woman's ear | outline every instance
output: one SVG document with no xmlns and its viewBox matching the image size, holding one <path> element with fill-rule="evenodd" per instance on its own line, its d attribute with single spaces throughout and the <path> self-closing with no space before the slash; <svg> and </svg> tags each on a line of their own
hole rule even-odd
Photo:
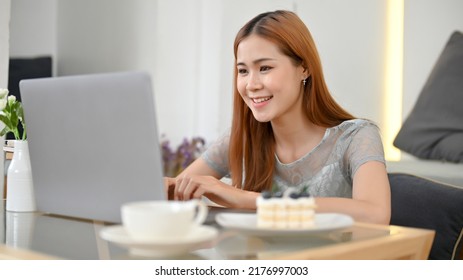
<svg viewBox="0 0 463 280">
<path fill-rule="evenodd" d="M 303 69 L 302 75 L 303 73 L 303 78 L 306 79 L 310 76 L 310 72 L 308 68 L 308 67 L 303 64 L 301 65 L 302 67 L 302 71 Z"/>
<path fill-rule="evenodd" d="M 303 74 L 302 72 L 303 78 L 304 80 L 308 79 L 311 75 L 306 67 L 305 69 L 304 67 Z"/>
</svg>

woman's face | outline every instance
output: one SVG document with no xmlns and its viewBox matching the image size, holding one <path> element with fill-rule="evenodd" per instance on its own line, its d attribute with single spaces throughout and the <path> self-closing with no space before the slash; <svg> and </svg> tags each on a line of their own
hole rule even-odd
<svg viewBox="0 0 463 280">
<path fill-rule="evenodd" d="M 240 42 L 237 51 L 237 88 L 246 105 L 251 109 L 256 120 L 260 122 L 276 121 L 280 118 L 287 116 L 291 116 L 292 113 L 301 111 L 302 93 L 303 81 L 307 76 L 302 66 L 295 66 L 292 60 L 287 56 L 281 53 L 277 46 L 273 43 L 256 35 L 251 35 Z"/>
</svg>

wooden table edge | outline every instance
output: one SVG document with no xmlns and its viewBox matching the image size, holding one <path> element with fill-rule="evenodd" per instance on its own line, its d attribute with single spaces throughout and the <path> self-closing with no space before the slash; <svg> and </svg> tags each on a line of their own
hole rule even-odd
<svg viewBox="0 0 463 280">
<path fill-rule="evenodd" d="M 0 244 L 0 260 L 55 260 L 60 259 L 53 256 L 40 253 L 25 249 L 10 247 L 6 245 L 2 244 Z"/>
<path fill-rule="evenodd" d="M 362 223 L 355 223 L 353 226 L 367 227 L 368 228 L 394 231 L 396 233 L 379 238 L 374 238 L 341 244 L 339 243 L 320 248 L 303 250 L 303 251 L 285 254 L 277 256 L 273 259 L 290 260 L 304 259 L 327 260 L 394 260 L 407 259 L 424 260 L 428 258 L 435 235 L 435 231 L 426 229 L 414 228 L 393 225 L 387 226 Z"/>
</svg>

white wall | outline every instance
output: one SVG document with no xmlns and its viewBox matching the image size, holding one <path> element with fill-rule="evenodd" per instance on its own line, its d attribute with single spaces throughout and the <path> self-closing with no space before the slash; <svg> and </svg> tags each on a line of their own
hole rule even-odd
<svg viewBox="0 0 463 280">
<path fill-rule="evenodd" d="M 450 36 L 453 31 L 458 30 L 463 32 L 463 1 L 459 0 L 406 0 L 405 2 L 404 67 L 404 88 L 403 117 L 406 118 L 413 107 L 432 69 Z"/>
<path fill-rule="evenodd" d="M 56 0 L 42 0 L 38 1 L 24 0 L 15 0 L 11 3 L 10 46 L 10 57 L 20 57 L 25 58 L 45 55 L 52 56 L 54 64 L 54 71 L 56 71 L 56 50 L 57 46 L 56 29 Z"/>
<path fill-rule="evenodd" d="M 57 35 L 58 75 L 68 75 L 116 71 L 122 71 L 150 67 L 155 64 L 153 60 L 155 51 L 154 46 L 156 1 L 143 0 L 127 1 L 100 0 L 96 1 L 90 0 L 60 0 L 57 4 Z"/>
<path fill-rule="evenodd" d="M 8 79 L 9 51 L 9 33 L 10 11 L 10 0 L 0 0 L 0 88 L 7 88 Z"/>
<path fill-rule="evenodd" d="M 381 102 L 384 92 L 385 46 L 386 16 L 386 1 L 356 0 L 331 0 L 327 1 L 315 0 L 306 1 L 301 0 L 297 2 L 297 11 L 308 27 L 317 45 L 321 58 L 328 86 L 332 94 L 340 104 L 354 115 L 381 123 L 382 119 L 382 106 Z"/>
</svg>

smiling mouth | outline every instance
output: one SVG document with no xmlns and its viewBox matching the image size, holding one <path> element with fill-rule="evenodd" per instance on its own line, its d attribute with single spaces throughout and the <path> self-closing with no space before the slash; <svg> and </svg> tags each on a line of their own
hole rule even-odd
<svg viewBox="0 0 463 280">
<path fill-rule="evenodd" d="M 251 98 L 252 101 L 257 104 L 268 101 L 269 100 L 273 98 L 273 96 L 271 96 L 269 97 L 253 98 Z"/>
</svg>

